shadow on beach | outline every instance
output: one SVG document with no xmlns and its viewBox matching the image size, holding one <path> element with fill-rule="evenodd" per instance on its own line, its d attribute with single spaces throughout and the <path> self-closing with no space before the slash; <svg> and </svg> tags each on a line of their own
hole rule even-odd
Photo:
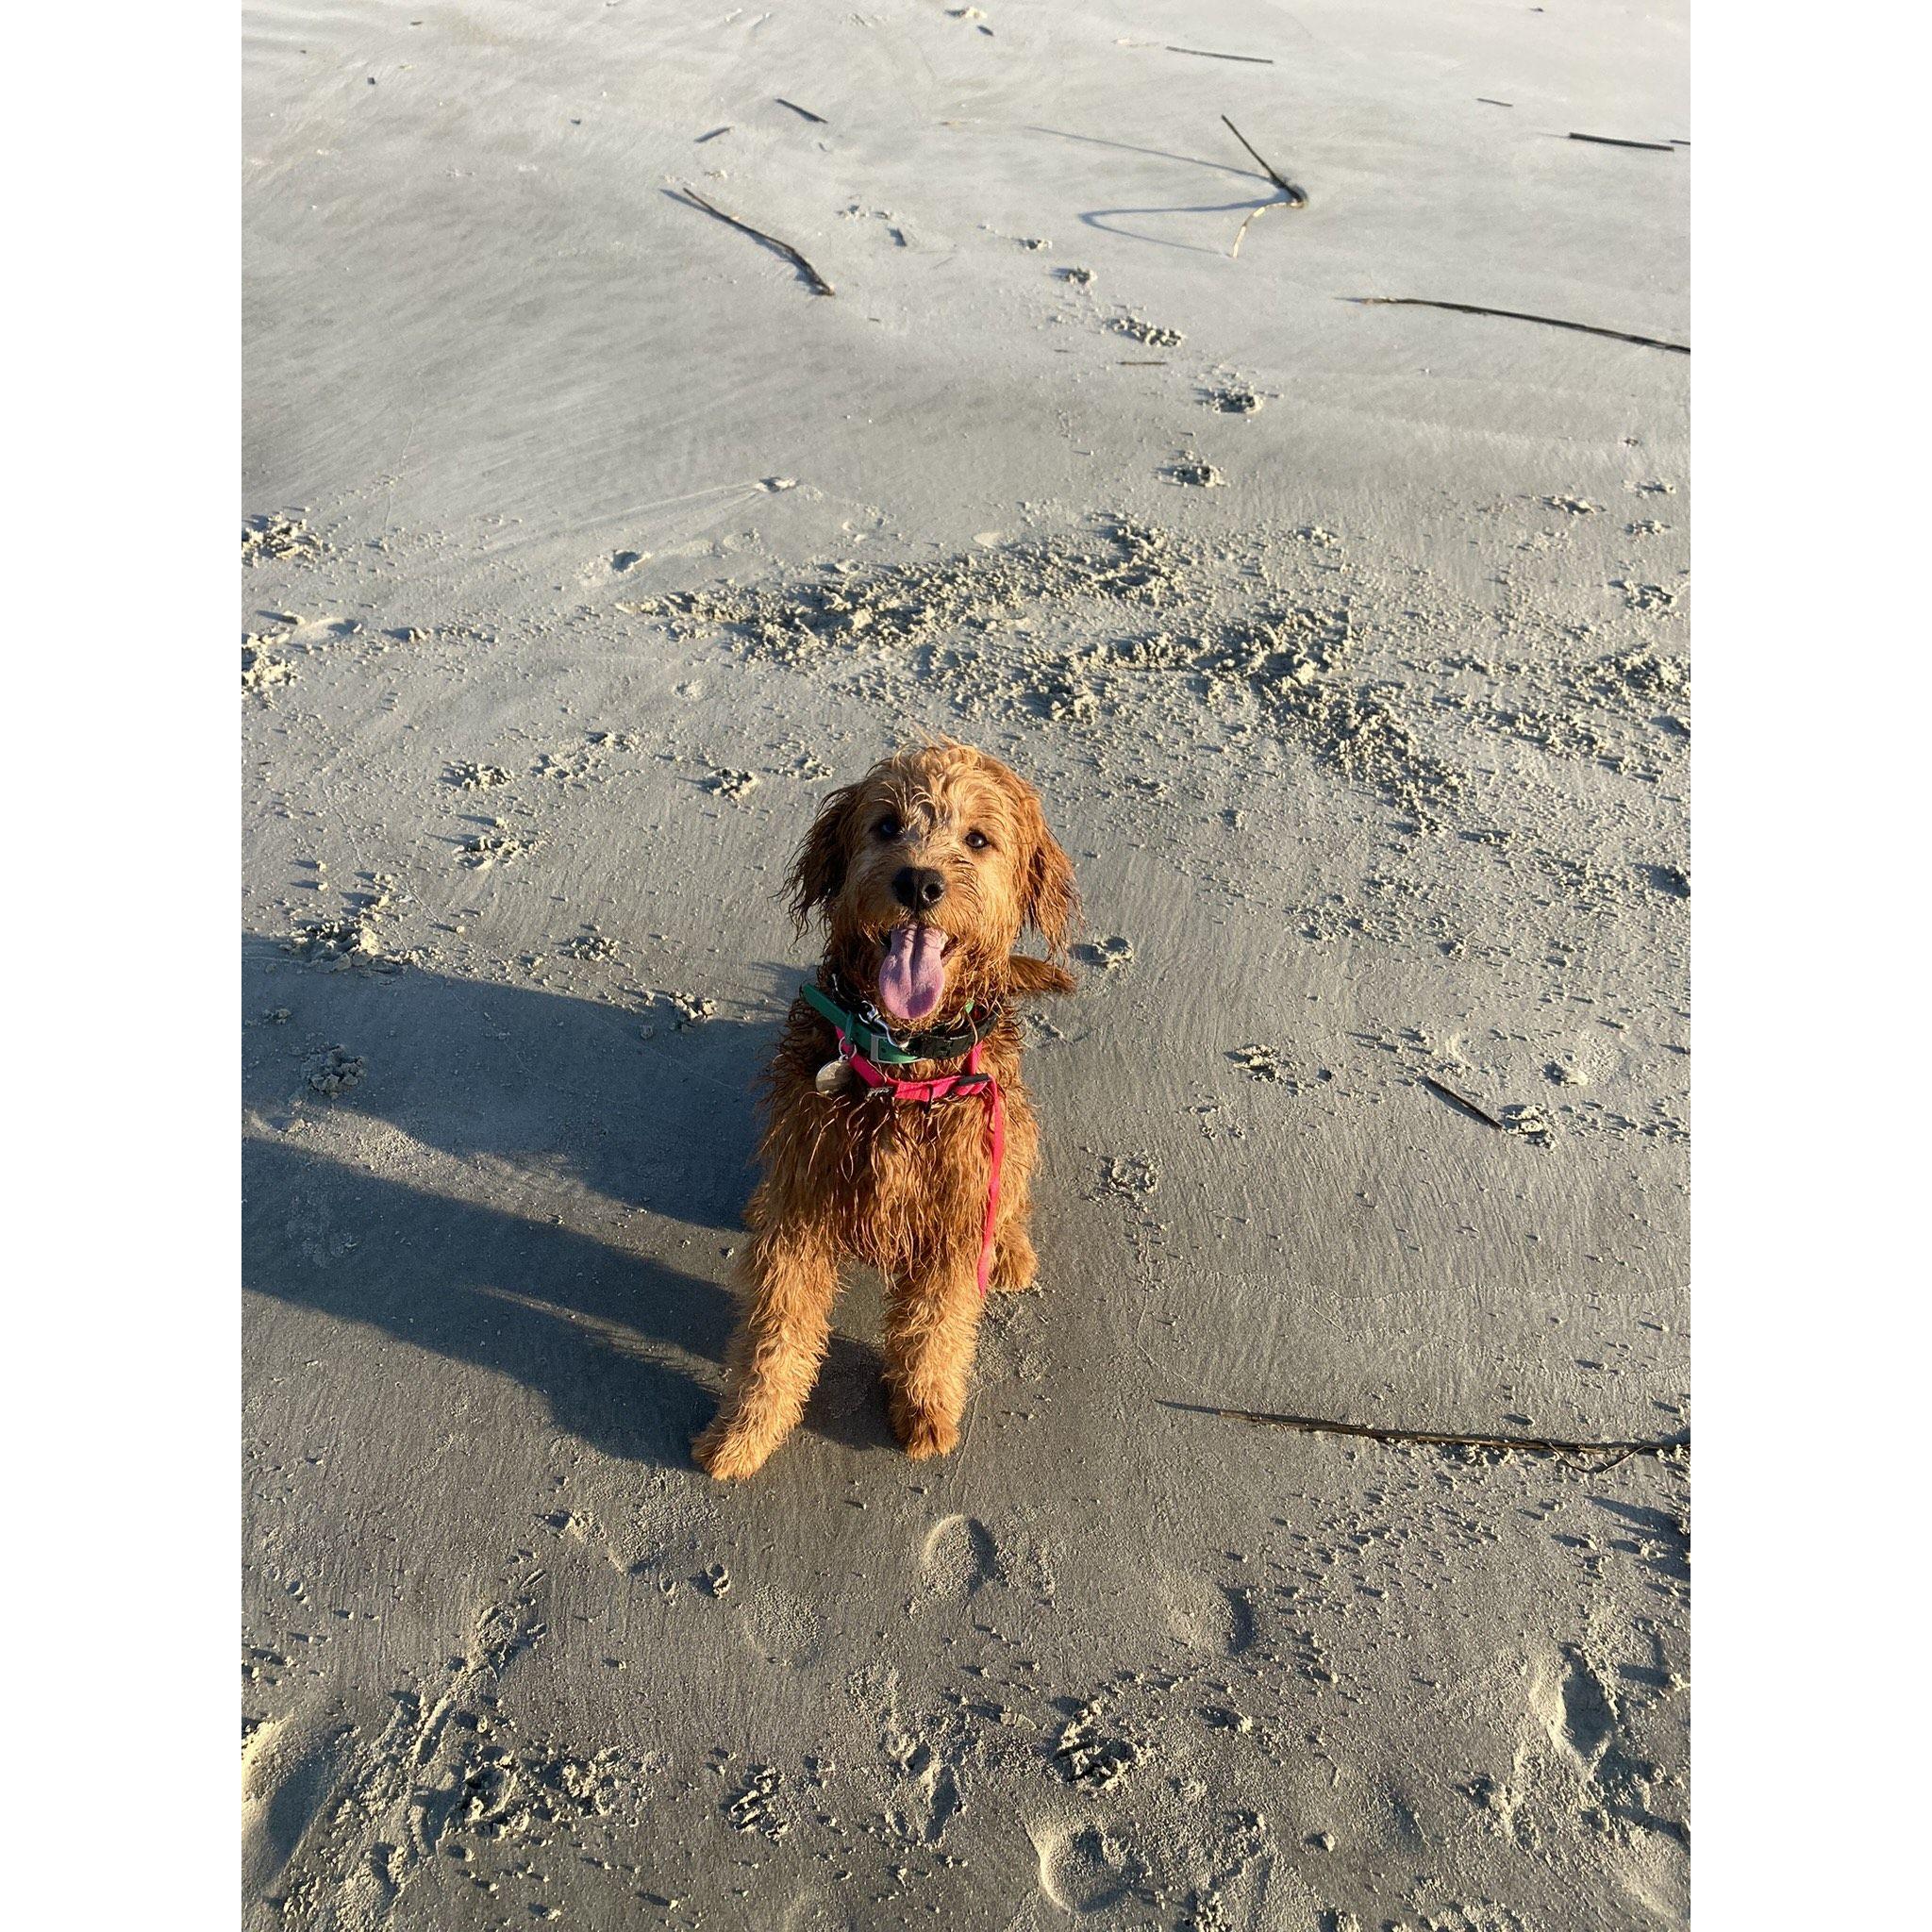
<svg viewBox="0 0 1932 1932">
<path fill-rule="evenodd" d="M 713 1412 L 716 1376 L 701 1380 L 695 1365 L 721 1363 L 736 1307 L 728 1290 L 640 1250 L 664 1247 L 664 1220 L 686 1226 L 678 1240 L 712 1259 L 738 1241 L 756 1140 L 755 1086 L 779 1023 L 712 1021 L 675 1032 L 671 1016 L 545 991 L 472 982 L 423 971 L 319 973 L 287 958 L 273 940 L 244 941 L 244 1099 L 257 1123 L 243 1148 L 243 1284 L 253 1293 L 310 1307 L 519 1381 L 544 1397 L 558 1424 L 610 1457 L 687 1467 L 689 1439 Z M 365 1123 L 368 1151 L 380 1161 L 398 1135 L 461 1163 L 460 1191 L 439 1192 L 319 1151 L 277 1126 L 325 1108 Z M 858 1449 L 889 1441 L 875 1390 L 876 1351 L 837 1336 L 805 1426 Z M 364 1062 L 362 1078 L 327 1100 L 306 1089 L 305 1063 L 333 1046 Z M 592 1231 L 552 1219 L 560 1192 L 584 1208 Z"/>
</svg>

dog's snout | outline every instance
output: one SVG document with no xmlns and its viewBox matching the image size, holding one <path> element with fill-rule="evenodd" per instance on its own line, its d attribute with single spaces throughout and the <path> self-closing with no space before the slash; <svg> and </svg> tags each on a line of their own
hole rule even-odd
<svg viewBox="0 0 1932 1932">
<path fill-rule="evenodd" d="M 945 882 L 941 873 L 932 868 L 908 866 L 900 869 L 892 879 L 892 891 L 899 903 L 913 911 L 924 910 L 936 905 L 945 892 Z"/>
</svg>

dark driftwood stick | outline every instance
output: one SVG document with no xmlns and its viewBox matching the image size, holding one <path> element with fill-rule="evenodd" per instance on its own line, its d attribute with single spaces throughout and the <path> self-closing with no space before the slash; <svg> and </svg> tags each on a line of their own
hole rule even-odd
<svg viewBox="0 0 1932 1932">
<path fill-rule="evenodd" d="M 1374 297 L 1344 298 L 1366 305 L 1397 306 L 1422 306 L 1468 314 L 1522 320 L 1687 355 L 1690 353 L 1690 345 L 1537 314 L 1427 298 Z"/>
<path fill-rule="evenodd" d="M 1422 1084 L 1486 1124 L 1500 1130 L 1505 1128 L 1505 1124 L 1475 1102 L 1434 1077 L 1424 1074 L 1417 1075 Z"/>
<path fill-rule="evenodd" d="M 1204 58 L 1213 58 L 1253 64 L 1275 64 L 1270 57 L 1252 57 L 1171 45 L 1167 45 L 1164 50 Z"/>
<path fill-rule="evenodd" d="M 777 105 L 784 106 L 811 123 L 818 125 L 828 125 L 824 118 L 783 97 L 774 97 Z"/>
<path fill-rule="evenodd" d="M 1602 1453 L 1622 1457 L 1637 1454 L 1664 1455 L 1680 1450 L 1688 1454 L 1691 1444 L 1689 1431 L 1666 1439 L 1640 1440 L 1581 1441 L 1530 1437 L 1507 1437 L 1417 1430 L 1354 1424 L 1339 1421 L 1162 1401 L 1159 1406 L 1176 1410 L 1308 1433 L 1334 1434 L 1385 1442 L 1450 1447 L 1471 1447 L 1561 1455 Z"/>
<path fill-rule="evenodd" d="M 1574 141 L 1663 152 L 1674 152 L 1674 144 L 1666 142 L 1653 142 L 1597 136 L 1572 131 L 1567 138 Z"/>
<path fill-rule="evenodd" d="M 801 252 L 791 244 L 744 222 L 715 206 L 688 186 L 679 191 L 683 196 L 705 212 L 779 251 L 793 262 L 807 278 L 816 293 L 831 297 L 835 292 L 834 289 Z"/>
<path fill-rule="evenodd" d="M 1294 207 L 1307 206 L 1307 197 L 1305 192 L 1285 178 L 1253 146 L 1226 116 L 1223 114 L 1222 119 L 1241 144 L 1261 167 L 1268 177 L 1282 192 Z"/>
</svg>

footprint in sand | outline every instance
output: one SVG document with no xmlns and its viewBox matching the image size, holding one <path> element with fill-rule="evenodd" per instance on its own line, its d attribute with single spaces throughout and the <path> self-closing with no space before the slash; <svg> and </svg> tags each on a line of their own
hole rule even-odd
<svg viewBox="0 0 1932 1932">
<path fill-rule="evenodd" d="M 958 1513 L 941 1520 L 927 1534 L 921 1552 L 921 1571 L 929 1588 L 941 1594 L 970 1595 L 1001 1574 L 998 1548 L 990 1531 L 976 1519 Z"/>
<path fill-rule="evenodd" d="M 1246 1592 L 1216 1584 L 1210 1579 L 1187 1573 L 1170 1573 L 1161 1579 L 1161 1591 L 1168 1626 L 1173 1634 L 1191 1648 L 1218 1655 L 1235 1656 L 1247 1649 L 1256 1636 L 1255 1611 Z"/>
<path fill-rule="evenodd" d="M 248 1739 L 242 1756 L 242 1855 L 245 1889 L 249 1896 L 261 1897 L 295 1854 L 337 1786 L 352 1734 L 351 1727 L 335 1719 L 287 1717 L 265 1720 Z"/>
<path fill-rule="evenodd" d="M 1615 1720 L 1603 1682 L 1574 1645 L 1564 1645 L 1558 1670 L 1542 1672 L 1531 1682 L 1529 1708 L 1541 1723 L 1553 1744 L 1574 1761 L 1580 1778 L 1591 1779 L 1614 1733 Z"/>
<path fill-rule="evenodd" d="M 1626 1749 L 1621 1736 L 1618 1701 L 1607 1672 L 1574 1644 L 1563 1644 L 1557 1655 L 1541 1660 L 1533 1673 L 1528 1694 L 1528 1724 L 1541 1728 L 1553 1751 L 1555 1763 L 1569 1773 L 1537 1792 L 1557 1808 L 1568 1804 L 1596 1820 L 1607 1834 L 1609 1872 L 1625 1891 L 1661 1920 L 1682 1919 L 1683 1857 L 1688 1829 L 1667 1799 L 1660 1814 L 1654 1765 Z M 1525 1754 L 1519 1750 L 1515 1788 L 1499 1792 L 1509 1811 L 1521 1805 Z"/>
<path fill-rule="evenodd" d="M 903 1778 L 903 1802 L 893 1810 L 893 1821 L 902 1837 L 934 1845 L 942 1842 L 947 1825 L 966 1807 L 954 1763 L 923 1741 L 912 1748 L 901 1761 Z"/>
<path fill-rule="evenodd" d="M 1061 1911 L 1080 1915 L 1112 1911 L 1136 1902 L 1151 1904 L 1150 1874 L 1143 1858 L 1111 1833 L 1091 1825 L 1074 1831 L 1055 1824 L 1028 1828 L 1039 1857 L 1039 1885 L 1043 1895 Z"/>
<path fill-rule="evenodd" d="M 788 1669 L 803 1669 L 821 1661 L 826 1649 L 822 1624 L 808 1601 L 788 1591 L 759 1584 L 742 1598 L 740 1613 L 733 1621 L 733 1629 L 753 1654 L 767 1663 Z"/>
</svg>

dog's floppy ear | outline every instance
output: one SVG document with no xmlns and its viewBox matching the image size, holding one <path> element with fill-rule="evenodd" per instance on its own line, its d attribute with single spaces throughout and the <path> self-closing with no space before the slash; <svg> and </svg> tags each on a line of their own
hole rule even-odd
<svg viewBox="0 0 1932 1932">
<path fill-rule="evenodd" d="M 1024 993 L 1070 994 L 1076 991 L 1077 983 L 1072 974 L 1058 963 L 1032 956 L 1015 954 L 1008 960 L 1008 980 L 1015 991 Z"/>
<path fill-rule="evenodd" d="M 823 802 L 797 852 L 789 875 L 790 906 L 796 928 L 802 933 L 814 909 L 835 898 L 843 882 L 852 823 L 863 788 L 863 781 L 837 789 Z"/>
<path fill-rule="evenodd" d="M 1071 860 L 1048 829 L 1036 794 L 1024 787 L 1025 817 L 1029 846 L 1023 897 L 1023 921 L 1042 934 L 1053 956 L 1063 956 L 1070 944 L 1079 914 L 1079 897 Z"/>
</svg>

